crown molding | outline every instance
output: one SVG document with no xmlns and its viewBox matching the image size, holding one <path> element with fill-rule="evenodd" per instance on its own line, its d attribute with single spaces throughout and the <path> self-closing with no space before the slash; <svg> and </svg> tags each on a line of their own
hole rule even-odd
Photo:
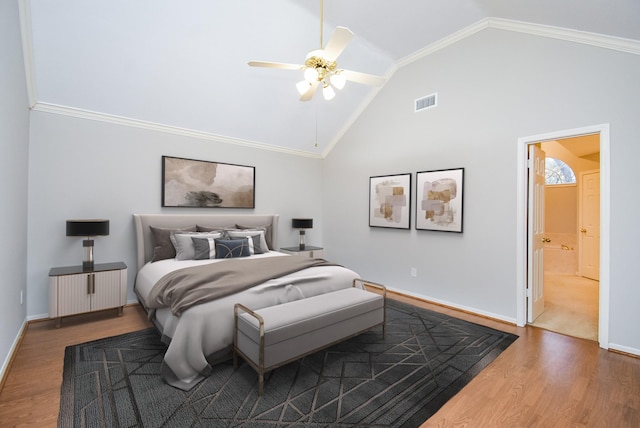
<svg viewBox="0 0 640 428">
<path fill-rule="evenodd" d="M 81 109 L 47 103 L 37 102 L 32 108 L 33 111 L 43 112 L 108 123 L 160 132 L 222 143 L 229 144 L 282 153 L 299 156 L 321 159 L 323 157 L 319 154 L 256 142 L 199 131 L 146 121 Z"/>
<path fill-rule="evenodd" d="M 449 46 L 475 34 L 480 31 L 489 27 L 489 20 L 485 18 L 452 34 L 445 37 L 397 61 L 394 73 L 398 69 L 403 67 L 423 58 Z"/>
<path fill-rule="evenodd" d="M 485 18 L 399 60 L 396 69 L 403 67 L 468 37 L 482 30 L 489 28 L 499 29 L 567 41 L 639 55 L 640 55 L 640 41 L 564 28 L 505 19 L 489 17 Z"/>
<path fill-rule="evenodd" d="M 594 33 L 558 27 L 516 21 L 496 18 L 488 18 L 488 27 L 493 28 L 517 32 L 562 40 L 598 47 L 639 55 L 640 55 L 640 41 L 636 40 Z"/>
</svg>

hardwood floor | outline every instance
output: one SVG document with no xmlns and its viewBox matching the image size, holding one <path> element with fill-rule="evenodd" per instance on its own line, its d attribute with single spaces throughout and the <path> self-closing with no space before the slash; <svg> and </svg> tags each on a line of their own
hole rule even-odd
<svg viewBox="0 0 640 428">
<path fill-rule="evenodd" d="M 30 323 L 11 366 L 3 388 L 0 394 L 0 427 L 56 427 L 60 400 L 64 352 L 66 346 L 138 330 L 151 326 L 144 312 L 139 305 L 125 306 L 122 318 L 117 316 L 117 309 L 63 318 L 61 328 L 55 328 L 55 319 Z"/>
<path fill-rule="evenodd" d="M 450 309 L 391 294 L 393 298 L 491 327 L 518 334 L 519 338 L 488 367 L 426 422 L 422 427 L 640 427 L 640 359 L 599 349 L 595 342 L 562 335 L 534 327 L 521 328 Z M 65 346 L 142 329 L 150 325 L 141 309 L 135 305 L 126 307 L 123 317 L 116 317 L 112 311 L 82 315 L 63 319 L 62 328 L 56 330 L 54 321 L 35 322 L 30 324 L 15 357 L 0 395 L 0 427 L 55 427 L 57 423 L 64 350 Z"/>
</svg>

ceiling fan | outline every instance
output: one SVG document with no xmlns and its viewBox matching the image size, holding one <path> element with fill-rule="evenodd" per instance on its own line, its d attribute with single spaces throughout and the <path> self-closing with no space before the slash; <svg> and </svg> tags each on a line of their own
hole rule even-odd
<svg viewBox="0 0 640 428">
<path fill-rule="evenodd" d="M 304 71 L 304 79 L 295 85 L 300 95 L 300 101 L 309 101 L 317 91 L 318 87 L 322 86 L 324 99 L 329 100 L 335 98 L 335 92 L 333 88 L 342 89 L 347 81 L 376 86 L 381 85 L 386 80 L 382 77 L 350 70 L 338 69 L 336 60 L 346 47 L 354 35 L 348 28 L 338 26 L 325 47 L 322 49 L 323 35 L 323 0 L 320 0 L 320 49 L 310 51 L 307 55 L 303 65 L 261 61 L 248 61 L 249 66 Z"/>
</svg>

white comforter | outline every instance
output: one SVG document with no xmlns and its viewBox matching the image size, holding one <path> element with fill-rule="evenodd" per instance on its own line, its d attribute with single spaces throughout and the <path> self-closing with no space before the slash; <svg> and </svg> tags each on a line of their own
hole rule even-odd
<svg viewBox="0 0 640 428">
<path fill-rule="evenodd" d="M 269 281 L 245 291 L 187 309 L 180 317 L 173 316 L 169 307 L 156 310 L 156 324 L 161 330 L 163 337 L 171 340 L 164 358 L 163 377 L 168 383 L 181 389 L 188 390 L 209 374 L 212 365 L 219 357 L 228 356 L 227 350 L 233 341 L 233 329 L 234 303 L 240 303 L 254 310 L 333 291 L 352 286 L 353 279 L 359 276 L 354 272 L 341 266 L 324 266 L 310 268 Z M 137 294 L 144 301 L 156 282 L 166 274 L 176 269 L 211 263 L 224 263 L 224 260 L 200 260 L 178 261 L 171 259 L 146 264 L 138 273 L 135 286 Z M 268 254 L 254 255 L 250 257 L 295 257 L 272 251 Z"/>
</svg>

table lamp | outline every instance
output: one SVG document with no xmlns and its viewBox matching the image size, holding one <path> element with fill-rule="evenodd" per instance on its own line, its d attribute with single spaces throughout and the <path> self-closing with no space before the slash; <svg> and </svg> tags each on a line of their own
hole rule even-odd
<svg viewBox="0 0 640 428">
<path fill-rule="evenodd" d="M 296 229 L 300 229 L 300 234 L 299 249 L 304 251 L 305 247 L 305 229 L 313 228 L 313 219 L 307 218 L 292 218 L 292 228 Z"/>
<path fill-rule="evenodd" d="M 94 243 L 92 237 L 97 236 L 109 236 L 109 220 L 99 219 L 78 219 L 74 220 L 66 220 L 66 236 L 82 236 L 88 238 L 83 241 L 83 247 L 85 250 L 85 257 L 82 265 L 84 271 L 92 271 L 94 267 L 93 249 Z"/>
</svg>

